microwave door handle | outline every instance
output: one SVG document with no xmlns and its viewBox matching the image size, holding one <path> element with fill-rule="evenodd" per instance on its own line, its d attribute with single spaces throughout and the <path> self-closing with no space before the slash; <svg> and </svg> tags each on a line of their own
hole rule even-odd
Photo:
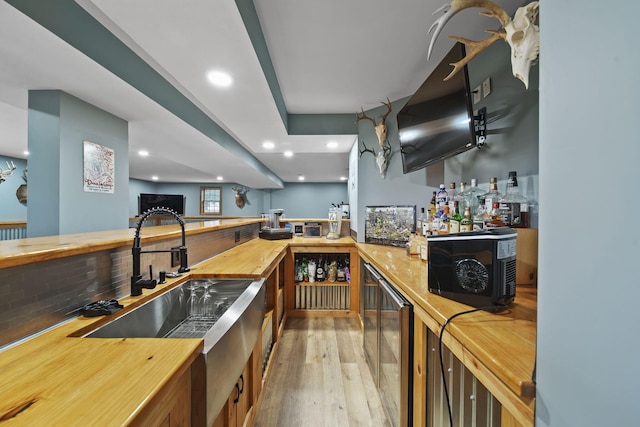
<svg viewBox="0 0 640 427">
<path fill-rule="evenodd" d="M 407 303 L 386 281 L 382 279 L 379 283 L 383 291 L 391 298 L 398 309 L 399 309 L 407 305 Z"/>
</svg>

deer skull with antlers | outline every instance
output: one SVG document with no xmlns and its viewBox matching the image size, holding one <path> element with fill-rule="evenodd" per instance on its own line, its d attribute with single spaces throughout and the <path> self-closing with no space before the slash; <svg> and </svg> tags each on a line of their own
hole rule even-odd
<svg viewBox="0 0 640 427">
<path fill-rule="evenodd" d="M 367 116 L 361 107 L 362 115 L 356 114 L 356 123 L 362 120 L 368 120 L 372 122 L 379 142 L 380 150 L 376 153 L 375 149 L 368 149 L 363 141 L 362 143 L 364 147 L 363 151 L 360 151 L 360 156 L 366 152 L 371 152 L 375 157 L 382 178 L 385 178 L 388 165 L 388 161 L 391 156 L 391 147 L 387 140 L 387 130 L 386 119 L 392 110 L 391 103 L 387 97 L 387 103 L 383 102 L 381 103 L 387 107 L 387 111 L 385 114 L 378 116 L 382 121 L 378 124 L 375 119 Z"/>
<path fill-rule="evenodd" d="M 497 30 L 485 30 L 494 35 L 482 41 L 473 41 L 462 37 L 450 36 L 450 38 L 466 45 L 469 49 L 468 55 L 463 59 L 453 64 L 454 69 L 444 80 L 448 79 L 458 72 L 466 64 L 494 42 L 502 37 L 511 47 L 511 58 L 513 75 L 524 83 L 528 89 L 528 79 L 531 63 L 537 59 L 539 52 L 539 28 L 535 23 L 539 13 L 539 2 L 535 1 L 517 9 L 512 20 L 502 7 L 489 0 L 451 0 L 450 4 L 446 4 L 437 10 L 434 14 L 444 11 L 443 15 L 430 27 L 429 32 L 435 29 L 429 46 L 428 55 L 429 59 L 436 40 L 446 23 L 457 13 L 462 10 L 473 7 L 483 8 L 489 12 L 480 12 L 481 15 L 499 19 L 503 29 Z"/>
<path fill-rule="evenodd" d="M 237 207 L 241 209 L 245 206 L 245 195 L 249 190 L 250 189 L 244 187 L 240 188 L 232 187 L 233 192 L 234 190 L 235 196 L 235 202 Z"/>
<path fill-rule="evenodd" d="M 4 182 L 8 176 L 12 175 L 14 170 L 16 169 L 16 167 L 12 160 L 11 164 L 7 160 L 7 165 L 9 169 L 6 171 L 1 168 L 0 169 L 0 183 Z"/>
</svg>

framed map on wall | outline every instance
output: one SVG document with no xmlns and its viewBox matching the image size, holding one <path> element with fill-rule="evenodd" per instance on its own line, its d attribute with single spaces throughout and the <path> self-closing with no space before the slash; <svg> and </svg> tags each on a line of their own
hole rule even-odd
<svg viewBox="0 0 640 427">
<path fill-rule="evenodd" d="M 416 205 L 407 205 L 405 206 L 367 206 L 365 217 L 365 243 L 370 243 L 394 246 L 404 247 L 409 240 L 409 236 L 415 231 L 416 223 Z"/>
<path fill-rule="evenodd" d="M 114 193 L 115 176 L 114 174 L 115 162 L 113 149 L 88 141 L 83 141 L 83 152 L 84 192 L 109 193 Z"/>
</svg>

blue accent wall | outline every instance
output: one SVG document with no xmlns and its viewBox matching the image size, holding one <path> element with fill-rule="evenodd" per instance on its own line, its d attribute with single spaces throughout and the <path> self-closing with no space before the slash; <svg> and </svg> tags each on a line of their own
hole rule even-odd
<svg viewBox="0 0 640 427">
<path fill-rule="evenodd" d="M 29 149 L 29 207 L 27 214 L 27 236 L 32 237 L 126 228 L 128 224 L 128 122 L 61 91 L 48 90 L 43 91 L 29 91 L 28 145 Z M 115 163 L 114 193 L 93 193 L 84 191 L 83 178 L 83 144 L 85 140 L 114 149 Z"/>
</svg>

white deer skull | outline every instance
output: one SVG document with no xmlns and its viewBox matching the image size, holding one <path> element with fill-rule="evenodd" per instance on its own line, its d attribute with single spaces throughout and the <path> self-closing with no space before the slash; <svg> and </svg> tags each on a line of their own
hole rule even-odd
<svg viewBox="0 0 640 427">
<path fill-rule="evenodd" d="M 391 103 L 387 97 L 387 103 L 383 102 L 381 103 L 387 107 L 387 112 L 384 114 L 378 117 L 382 119 L 380 123 L 376 123 L 376 120 L 367 116 L 361 107 L 362 115 L 356 114 L 356 123 L 362 120 L 368 120 L 372 122 L 378 139 L 380 150 L 376 154 L 376 151 L 372 149 L 368 149 L 363 141 L 364 150 L 360 152 L 360 156 L 365 152 L 371 152 L 375 157 L 382 178 L 385 178 L 389 159 L 391 156 L 391 147 L 387 140 L 387 132 L 386 119 L 392 110 Z"/>
<path fill-rule="evenodd" d="M 429 47 L 428 54 L 429 58 L 438 35 L 449 20 L 459 11 L 473 7 L 483 8 L 489 12 L 480 12 L 481 15 L 497 18 L 501 22 L 503 30 L 485 30 L 494 35 L 482 41 L 473 41 L 465 38 L 454 36 L 448 36 L 452 39 L 465 44 L 468 48 L 467 56 L 460 61 L 453 64 L 454 70 L 443 80 L 448 80 L 481 52 L 498 39 L 503 38 L 510 46 L 512 51 L 511 58 L 513 75 L 524 83 L 527 89 L 530 64 L 537 59 L 539 52 L 539 29 L 535 22 L 539 13 L 539 1 L 534 1 L 525 6 L 518 8 L 512 20 L 503 8 L 489 0 L 451 0 L 450 4 L 446 4 L 433 13 L 444 11 L 443 15 L 431 25 L 429 32 L 435 29 Z"/>
<path fill-rule="evenodd" d="M 4 182 L 8 176 L 12 175 L 14 170 L 16 169 L 16 167 L 12 160 L 10 164 L 8 160 L 7 162 L 8 170 L 6 171 L 1 168 L 0 169 L 0 183 Z"/>
</svg>

